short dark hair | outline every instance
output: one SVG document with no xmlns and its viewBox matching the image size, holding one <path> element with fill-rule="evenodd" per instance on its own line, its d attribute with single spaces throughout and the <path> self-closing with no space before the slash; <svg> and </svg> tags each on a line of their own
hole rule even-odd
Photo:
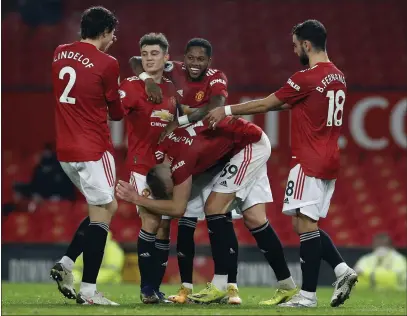
<svg viewBox="0 0 407 316">
<path fill-rule="evenodd" d="M 101 6 L 95 6 L 97 7 L 92 7 L 84 11 L 81 18 L 81 25 L 80 23 L 81 31 L 81 39 L 95 39 L 106 31 L 109 33 L 113 31 L 118 25 L 118 21 L 114 14 L 109 10 Z"/>
<path fill-rule="evenodd" d="M 157 171 L 158 167 L 158 165 L 150 169 L 146 176 L 146 180 L 147 184 L 149 187 L 154 198 L 159 199 L 169 199 L 169 197 L 166 191 L 166 188 L 164 183 L 162 179 L 159 175 Z"/>
<path fill-rule="evenodd" d="M 207 56 L 210 58 L 212 57 L 212 47 L 211 43 L 207 40 L 202 38 L 193 38 L 186 44 L 185 55 L 191 47 L 201 47 L 205 48 Z"/>
<path fill-rule="evenodd" d="M 148 33 L 141 37 L 141 38 L 139 42 L 140 49 L 145 45 L 159 45 L 160 47 L 164 52 L 164 53 L 168 53 L 169 47 L 169 43 L 166 37 L 163 33 Z"/>
<path fill-rule="evenodd" d="M 293 27 L 292 34 L 296 35 L 299 40 L 306 40 L 310 41 L 316 50 L 321 50 L 325 51 L 326 49 L 327 33 L 325 28 L 323 24 L 317 20 L 307 20 L 298 24 Z"/>
</svg>

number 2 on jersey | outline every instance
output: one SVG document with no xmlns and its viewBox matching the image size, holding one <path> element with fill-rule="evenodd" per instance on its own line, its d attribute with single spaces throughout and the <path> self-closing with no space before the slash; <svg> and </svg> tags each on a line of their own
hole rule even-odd
<svg viewBox="0 0 407 316">
<path fill-rule="evenodd" d="M 343 112 L 343 108 L 345 100 L 345 94 L 343 90 L 339 90 L 335 92 L 334 90 L 330 90 L 327 92 L 327 96 L 329 99 L 329 105 L 328 110 L 327 121 L 326 126 L 332 126 L 334 121 L 334 126 L 341 126 L 342 124 Z"/>
<path fill-rule="evenodd" d="M 74 104 L 76 103 L 76 99 L 72 97 L 69 97 L 68 95 L 76 81 L 76 74 L 75 70 L 71 67 L 69 66 L 65 66 L 60 70 L 59 75 L 59 79 L 63 79 L 66 73 L 67 74 L 69 75 L 69 80 L 62 94 L 58 100 L 62 103 Z"/>
</svg>

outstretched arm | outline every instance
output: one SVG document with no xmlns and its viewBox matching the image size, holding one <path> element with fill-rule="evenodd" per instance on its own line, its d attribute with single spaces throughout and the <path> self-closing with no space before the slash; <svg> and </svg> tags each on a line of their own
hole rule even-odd
<svg viewBox="0 0 407 316">
<path fill-rule="evenodd" d="M 248 102 L 232 105 L 217 109 L 212 110 L 206 117 L 208 119 L 210 126 L 215 127 L 217 123 L 224 119 L 227 115 L 244 115 L 262 113 L 283 109 L 284 102 L 278 99 L 274 93 L 263 99 L 248 101 Z M 288 104 L 286 108 L 289 108 Z"/>
</svg>

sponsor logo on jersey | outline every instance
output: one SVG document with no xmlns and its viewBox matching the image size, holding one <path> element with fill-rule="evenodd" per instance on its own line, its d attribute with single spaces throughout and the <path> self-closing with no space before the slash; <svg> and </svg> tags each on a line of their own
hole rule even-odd
<svg viewBox="0 0 407 316">
<path fill-rule="evenodd" d="M 217 83 L 220 83 L 226 86 L 226 81 L 222 79 L 215 79 L 210 82 L 210 86 L 212 86 Z"/>
<path fill-rule="evenodd" d="M 173 172 L 181 167 L 185 165 L 185 161 L 183 160 L 181 161 L 176 164 L 171 168 L 172 172 Z"/>
<path fill-rule="evenodd" d="M 199 102 L 202 101 L 205 95 L 206 94 L 202 91 L 198 91 L 200 92 L 197 92 L 195 96 L 195 100 Z"/>
<path fill-rule="evenodd" d="M 177 93 L 182 97 L 183 97 L 183 90 L 181 89 L 176 91 L 178 92 Z"/>
<path fill-rule="evenodd" d="M 297 91 L 300 91 L 300 86 L 295 83 L 290 79 L 288 79 L 287 83 L 294 89 Z"/>
<path fill-rule="evenodd" d="M 152 194 L 151 193 L 150 189 L 146 188 L 144 190 L 143 188 L 142 195 L 142 196 L 147 197 L 148 197 Z"/>
<path fill-rule="evenodd" d="M 123 90 L 118 90 L 120 97 L 120 98 L 124 98 L 126 96 L 126 92 Z"/>
<path fill-rule="evenodd" d="M 172 121 L 174 116 L 167 110 L 161 109 L 163 110 L 154 110 L 151 115 L 151 117 L 158 118 L 160 118 L 161 121 L 168 122 Z"/>
</svg>

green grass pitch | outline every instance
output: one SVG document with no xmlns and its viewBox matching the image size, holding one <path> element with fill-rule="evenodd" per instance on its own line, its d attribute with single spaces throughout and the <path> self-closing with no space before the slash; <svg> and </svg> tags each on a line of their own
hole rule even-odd
<svg viewBox="0 0 407 316">
<path fill-rule="evenodd" d="M 240 306 L 216 305 L 144 305 L 140 303 L 138 285 L 127 285 L 99 286 L 100 290 L 109 298 L 121 304 L 121 306 L 115 307 L 77 306 L 74 300 L 65 300 L 57 290 L 55 284 L 18 284 L 2 283 L 2 315 L 15 315 L 19 314 L 32 315 L 329 315 L 406 315 L 406 292 L 378 291 L 358 290 L 356 286 L 349 300 L 339 308 L 330 308 L 329 303 L 333 288 L 319 288 L 317 293 L 319 305 L 317 309 L 287 309 L 275 307 L 264 307 L 257 305 L 259 301 L 269 298 L 272 293 L 272 289 L 266 288 L 241 288 L 240 293 L 244 303 Z M 163 290 L 168 294 L 174 294 L 177 289 L 177 286 L 163 286 Z M 199 286 L 197 290 L 203 287 Z"/>
</svg>

